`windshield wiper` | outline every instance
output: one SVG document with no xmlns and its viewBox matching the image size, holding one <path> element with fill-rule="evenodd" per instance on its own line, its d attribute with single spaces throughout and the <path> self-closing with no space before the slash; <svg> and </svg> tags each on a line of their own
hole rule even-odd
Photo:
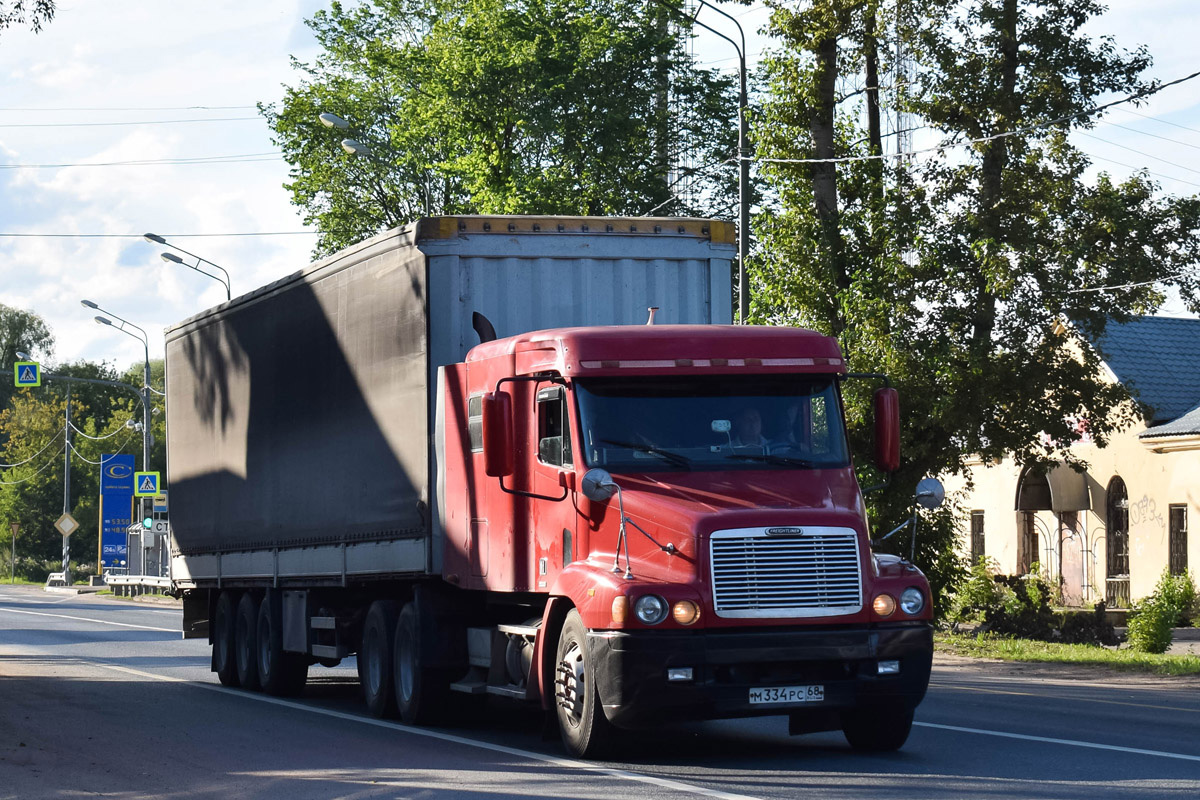
<svg viewBox="0 0 1200 800">
<path fill-rule="evenodd" d="M 811 468 L 815 466 L 814 462 L 807 460 L 771 454 L 729 454 L 724 458 L 739 460 L 758 461 L 771 464 L 786 465 L 807 468 Z"/>
<path fill-rule="evenodd" d="M 676 466 L 690 469 L 691 459 L 675 452 L 640 443 L 606 439 L 599 439 L 601 443 L 622 447 L 654 455 Z"/>
</svg>

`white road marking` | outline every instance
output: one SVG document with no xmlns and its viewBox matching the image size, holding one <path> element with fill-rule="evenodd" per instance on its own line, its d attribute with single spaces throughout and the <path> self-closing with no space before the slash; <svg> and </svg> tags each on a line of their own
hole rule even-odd
<svg viewBox="0 0 1200 800">
<path fill-rule="evenodd" d="M 101 620 L 70 615 L 14 609 L 0 607 L 0 612 L 58 618 L 89 622 L 96 624 L 155 631 L 178 634 L 182 632 L 178 629 L 168 629 L 120 622 Z"/>
<path fill-rule="evenodd" d="M 558 767 L 579 770 L 629 781 L 643 783 L 674 791 L 724 800 L 759 800 L 749 796 L 729 793 L 701 786 L 618 769 L 597 766 L 586 762 L 539 753 L 383 720 L 317 707 L 266 695 L 250 693 L 187 679 L 150 673 L 126 667 L 95 661 L 88 661 L 95 666 L 158 681 L 180 683 L 214 692 L 347 721 L 360 723 L 455 744 L 477 748 L 515 757 L 538 761 Z"/>
<path fill-rule="evenodd" d="M 1200 762 L 1200 756 L 1136 748 L 1082 741 L 1030 735 L 931 723 L 913 722 L 914 726 L 958 732 L 1045 743 L 1142 755 Z"/>
</svg>

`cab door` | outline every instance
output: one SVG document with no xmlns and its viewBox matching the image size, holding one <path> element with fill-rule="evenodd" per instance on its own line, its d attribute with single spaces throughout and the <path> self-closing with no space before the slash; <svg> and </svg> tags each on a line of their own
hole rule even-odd
<svg viewBox="0 0 1200 800">
<path fill-rule="evenodd" d="M 534 400 L 532 433 L 534 437 L 531 471 L 533 490 L 528 500 L 532 525 L 531 570 L 531 590 L 546 592 L 564 566 L 579 558 L 576 537 L 576 508 L 578 477 L 575 473 L 574 452 L 570 421 L 570 391 L 565 385 L 548 381 L 537 383 Z"/>
</svg>

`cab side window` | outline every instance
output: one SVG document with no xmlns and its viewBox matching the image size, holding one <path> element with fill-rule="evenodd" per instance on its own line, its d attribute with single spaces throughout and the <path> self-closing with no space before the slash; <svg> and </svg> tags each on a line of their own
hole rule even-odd
<svg viewBox="0 0 1200 800">
<path fill-rule="evenodd" d="M 538 452 L 540 462 L 555 466 L 562 466 L 572 463 L 571 445 L 566 405 L 567 399 L 566 390 L 561 386 L 555 385 L 538 390 L 537 397 Z"/>
</svg>

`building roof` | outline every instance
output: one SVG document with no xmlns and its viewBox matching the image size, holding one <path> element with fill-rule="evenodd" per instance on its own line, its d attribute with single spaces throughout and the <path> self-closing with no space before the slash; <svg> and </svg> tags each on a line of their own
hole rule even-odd
<svg viewBox="0 0 1200 800">
<path fill-rule="evenodd" d="M 1149 428 L 1144 432 L 1139 434 L 1139 438 L 1144 439 L 1168 436 L 1193 436 L 1200 435 L 1200 405 L 1172 421 Z"/>
<path fill-rule="evenodd" d="M 1181 418 L 1197 411 L 1197 404 L 1200 399 L 1200 319 L 1141 316 L 1121 324 L 1109 323 L 1101 336 L 1093 342 L 1099 354 L 1120 382 L 1131 387 L 1139 399 L 1152 409 L 1147 425 L 1153 426 L 1172 421 L 1182 422 Z"/>
</svg>

